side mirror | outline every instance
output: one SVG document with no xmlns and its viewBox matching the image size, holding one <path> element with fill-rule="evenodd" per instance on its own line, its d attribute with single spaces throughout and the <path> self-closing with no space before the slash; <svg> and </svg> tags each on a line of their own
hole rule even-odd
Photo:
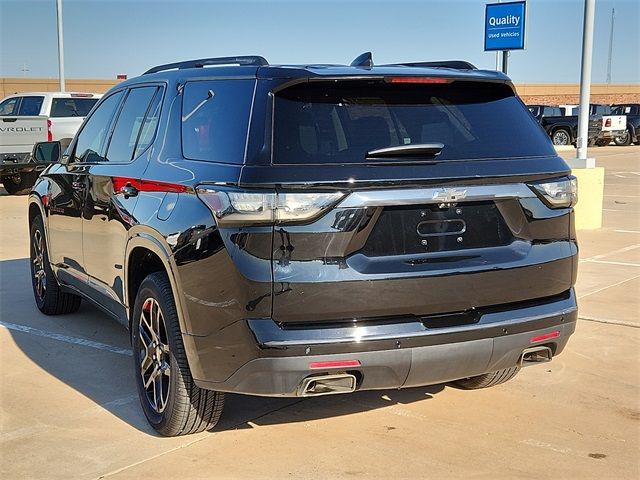
<svg viewBox="0 0 640 480">
<path fill-rule="evenodd" d="M 61 143 L 58 141 L 53 141 L 49 142 L 40 142 L 35 144 L 32 151 L 32 157 L 36 162 L 49 163 L 57 163 L 60 161 L 62 152 Z"/>
</svg>

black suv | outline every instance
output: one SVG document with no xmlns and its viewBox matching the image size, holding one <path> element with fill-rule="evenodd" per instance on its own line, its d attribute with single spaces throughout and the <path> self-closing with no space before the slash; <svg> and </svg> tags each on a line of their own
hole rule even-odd
<svg viewBox="0 0 640 480">
<path fill-rule="evenodd" d="M 549 360 L 561 352 L 576 326 L 577 308 L 573 287 L 578 263 L 572 207 L 577 199 L 575 178 L 502 73 L 478 70 L 466 62 L 418 63 L 374 66 L 366 53 L 349 65 L 269 65 L 261 56 L 206 59 L 160 66 L 112 88 L 94 108 L 63 155 L 55 142 L 37 144 L 33 156 L 56 162 L 42 173 L 29 198 L 33 288 L 37 305 L 44 314 L 72 313 L 87 298 L 131 329 L 135 375 L 144 412 L 152 426 L 164 435 L 180 435 L 210 429 L 219 420 L 225 392 L 270 396 L 310 396 L 367 390 L 418 386 L 453 381 L 463 388 L 489 387 L 512 378 L 523 365 Z"/>
</svg>

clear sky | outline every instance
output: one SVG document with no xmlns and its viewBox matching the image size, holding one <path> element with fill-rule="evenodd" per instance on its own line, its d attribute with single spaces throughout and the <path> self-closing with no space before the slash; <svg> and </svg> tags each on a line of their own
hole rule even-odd
<svg viewBox="0 0 640 480">
<path fill-rule="evenodd" d="M 254 1 L 176 0 L 63 0 L 66 78 L 114 78 L 120 72 L 134 77 L 154 65 L 195 58 L 249 54 L 260 54 L 273 63 L 348 63 L 363 51 L 372 51 L 375 63 L 456 59 L 468 60 L 482 68 L 495 69 L 495 53 L 483 52 L 484 4 L 498 1 L 468 0 L 375 1 L 341 0 Z M 516 82 L 561 82 L 574 83 L 579 81 L 584 0 L 527 0 L 527 50 L 512 52 L 508 73 Z M 0 0 L 0 76 L 57 77 L 57 58 L 55 0 Z M 640 83 L 640 0 L 596 0 L 596 11 L 592 82 L 605 82 L 606 75 L 611 8 L 615 7 L 615 27 L 612 68 L 612 83 Z"/>
</svg>

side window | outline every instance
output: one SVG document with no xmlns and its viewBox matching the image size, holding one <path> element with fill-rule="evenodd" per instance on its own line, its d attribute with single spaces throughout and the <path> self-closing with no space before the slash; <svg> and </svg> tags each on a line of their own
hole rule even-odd
<svg viewBox="0 0 640 480">
<path fill-rule="evenodd" d="M 103 161 L 107 138 L 111 121 L 123 95 L 122 90 L 106 98 L 85 122 L 76 142 L 74 161 L 91 163 L 89 162 Z"/>
<path fill-rule="evenodd" d="M 108 149 L 106 159 L 111 162 L 129 162 L 133 157 L 134 151 L 144 120 L 154 96 L 159 89 L 155 87 L 132 88 L 126 98 L 115 125 Z"/>
<path fill-rule="evenodd" d="M 244 160 L 244 153 L 255 80 L 208 80 L 187 82 L 183 91 L 182 120 L 182 141 L 183 155 L 190 159 L 216 162 L 241 164 Z"/>
<path fill-rule="evenodd" d="M 50 116 L 58 118 L 61 117 L 85 117 L 93 107 L 97 103 L 98 99 L 88 99 L 66 98 L 53 98 Z"/>
<path fill-rule="evenodd" d="M 154 138 L 160 115 L 162 95 L 162 89 L 158 89 L 158 90 L 152 101 L 142 125 L 134 153 L 133 158 L 136 158 L 150 146 Z"/>
<path fill-rule="evenodd" d="M 18 104 L 20 100 L 20 97 L 14 97 L 6 100 L 0 103 L 0 115 L 5 116 L 9 116 L 16 115 Z"/>
<path fill-rule="evenodd" d="M 18 111 L 18 115 L 25 116 L 38 116 L 40 113 L 44 98 L 43 96 L 27 96 L 23 97 Z"/>
</svg>

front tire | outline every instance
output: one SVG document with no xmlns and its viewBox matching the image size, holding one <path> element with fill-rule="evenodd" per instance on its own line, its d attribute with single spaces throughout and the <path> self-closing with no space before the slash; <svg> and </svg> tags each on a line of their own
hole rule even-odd
<svg viewBox="0 0 640 480">
<path fill-rule="evenodd" d="M 571 140 L 571 135 L 569 131 L 565 129 L 561 128 L 554 131 L 552 135 L 552 141 L 554 145 L 571 145 L 572 141 Z"/>
<path fill-rule="evenodd" d="M 30 228 L 30 251 L 31 277 L 34 296 L 38 309 L 43 313 L 47 315 L 55 315 L 73 313 L 79 309 L 81 302 L 81 298 L 76 295 L 62 291 L 54 275 L 49 262 L 43 219 L 39 214 L 33 221 Z"/>
<path fill-rule="evenodd" d="M 145 416 L 153 428 L 161 434 L 167 436 L 175 436 L 196 433 L 213 428 L 219 420 L 224 406 L 224 393 L 199 388 L 192 378 L 186 355 L 178 320 L 177 312 L 169 279 L 164 272 L 156 272 L 146 277 L 138 290 L 133 311 L 132 326 L 133 359 L 138 393 Z"/>
<path fill-rule="evenodd" d="M 513 378 L 519 372 L 520 368 L 516 366 L 510 368 L 501 370 L 463 379 L 458 380 L 452 383 L 460 388 L 469 390 L 474 389 L 488 388 L 505 382 Z"/>
<path fill-rule="evenodd" d="M 7 193 L 14 195 L 24 195 L 30 192 L 38 177 L 38 172 L 33 171 L 31 172 L 25 172 L 12 175 L 7 175 L 0 178 Z"/>
</svg>

